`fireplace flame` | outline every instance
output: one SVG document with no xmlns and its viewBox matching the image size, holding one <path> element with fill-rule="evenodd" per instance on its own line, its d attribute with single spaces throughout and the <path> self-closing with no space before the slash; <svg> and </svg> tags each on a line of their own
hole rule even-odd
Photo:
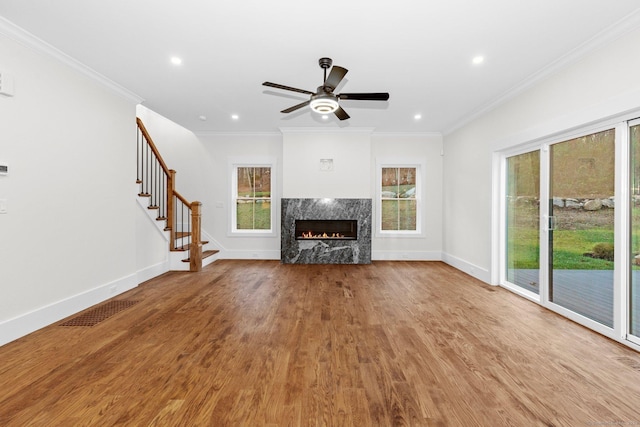
<svg viewBox="0 0 640 427">
<path fill-rule="evenodd" d="M 330 235 L 325 232 L 320 234 L 314 234 L 310 231 L 311 232 L 303 232 L 301 237 L 307 239 L 316 239 L 320 238 L 327 239 L 335 238 L 340 239 L 346 237 L 342 234 L 338 233 L 333 233 Z"/>
</svg>

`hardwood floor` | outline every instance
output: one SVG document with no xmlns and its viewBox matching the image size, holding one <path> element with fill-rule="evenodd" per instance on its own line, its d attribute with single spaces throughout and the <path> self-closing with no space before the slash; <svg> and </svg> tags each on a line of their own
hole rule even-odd
<svg viewBox="0 0 640 427">
<path fill-rule="evenodd" d="M 640 355 L 505 290 L 488 286 L 440 262 L 375 262 L 370 265 L 283 265 L 276 261 L 218 261 L 197 273 L 170 272 L 116 298 L 140 302 L 91 327 L 51 326 L 0 348 L 0 426 L 399 426 L 612 426 L 640 424 Z"/>
</svg>

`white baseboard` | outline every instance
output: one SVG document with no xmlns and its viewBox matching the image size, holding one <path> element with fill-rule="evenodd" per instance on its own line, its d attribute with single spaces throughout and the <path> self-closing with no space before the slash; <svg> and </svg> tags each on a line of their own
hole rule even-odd
<svg viewBox="0 0 640 427">
<path fill-rule="evenodd" d="M 219 254 L 219 259 L 248 259 L 275 260 L 281 260 L 281 250 L 234 250 L 222 249 Z"/>
<path fill-rule="evenodd" d="M 442 253 L 442 260 L 449 265 L 474 277 L 488 284 L 491 284 L 491 276 L 489 270 L 480 267 L 461 259 L 445 253 Z"/>
<path fill-rule="evenodd" d="M 442 261 L 442 253 L 438 251 L 372 251 L 372 255 L 371 257 L 373 261 Z"/>
<path fill-rule="evenodd" d="M 72 315 L 136 287 L 138 283 L 137 281 L 137 275 L 133 274 L 82 293 L 32 311 L 6 321 L 0 322 L 0 346 L 8 343 L 31 333 L 46 326 L 50 325 Z"/>
<path fill-rule="evenodd" d="M 164 261 L 159 263 L 145 268 L 141 270 L 136 273 L 136 280 L 138 284 L 146 281 L 165 273 L 169 271 L 169 260 Z"/>
</svg>

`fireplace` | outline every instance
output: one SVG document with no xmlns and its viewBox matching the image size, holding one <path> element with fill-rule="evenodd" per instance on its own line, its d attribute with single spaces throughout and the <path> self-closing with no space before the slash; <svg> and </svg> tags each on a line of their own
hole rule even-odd
<svg viewBox="0 0 640 427">
<path fill-rule="evenodd" d="M 338 240 L 357 240 L 357 220 L 295 220 L 295 230 L 294 234 L 296 240 L 321 240 L 325 239 Z"/>
<path fill-rule="evenodd" d="M 282 199 L 281 201 L 281 262 L 287 264 L 371 264 L 371 233 L 372 199 Z"/>
</svg>

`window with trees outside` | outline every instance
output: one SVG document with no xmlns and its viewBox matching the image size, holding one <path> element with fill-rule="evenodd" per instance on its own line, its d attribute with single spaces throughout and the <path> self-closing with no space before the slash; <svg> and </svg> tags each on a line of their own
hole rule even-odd
<svg viewBox="0 0 640 427">
<path fill-rule="evenodd" d="M 235 165 L 233 175 L 232 226 L 232 232 L 271 232 L 273 223 L 272 200 L 272 166 L 263 166 Z"/>
<path fill-rule="evenodd" d="M 395 167 L 383 165 L 380 169 L 380 209 L 379 213 L 380 221 L 379 230 L 383 233 L 414 234 L 420 232 L 419 221 L 419 175 L 420 171 L 417 166 Z"/>
</svg>

